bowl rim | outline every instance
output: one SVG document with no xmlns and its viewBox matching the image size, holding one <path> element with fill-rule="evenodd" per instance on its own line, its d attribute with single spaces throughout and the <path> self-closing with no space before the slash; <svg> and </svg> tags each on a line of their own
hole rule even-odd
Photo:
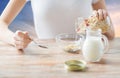
<svg viewBox="0 0 120 78">
<path fill-rule="evenodd" d="M 68 37 L 69 38 L 68 36 L 71 35 L 71 36 L 76 36 L 76 37 L 79 37 L 79 38 L 83 36 L 82 34 L 81 35 L 76 33 L 61 33 L 61 34 L 56 35 L 55 39 L 57 41 L 59 40 L 59 41 L 64 41 L 64 40 L 62 40 L 62 38 L 59 38 L 66 35 L 66 38 Z M 74 38 L 74 37 L 73 38 Z M 79 40 L 79 39 L 78 39 Z M 66 41 L 65 41 L 66 42 Z"/>
</svg>

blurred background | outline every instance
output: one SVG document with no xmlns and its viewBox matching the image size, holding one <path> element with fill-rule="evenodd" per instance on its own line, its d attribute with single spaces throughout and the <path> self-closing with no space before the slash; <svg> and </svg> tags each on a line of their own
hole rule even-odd
<svg viewBox="0 0 120 78">
<path fill-rule="evenodd" d="M 31 7 L 31 3 L 29 2 L 28 2 L 20 13 L 12 23 L 9 27 L 11 30 L 15 32 L 15 31 L 19 29 L 25 31 L 23 30 L 27 30 L 31 35 L 36 36 L 34 28 L 33 16 Z M 106 2 L 107 8 L 112 20 L 115 30 L 115 35 L 116 37 L 120 37 L 120 0 L 105 0 Z M 0 14 L 1 14 L 5 7 L 9 1 L 10 0 L 0 0 Z"/>
</svg>

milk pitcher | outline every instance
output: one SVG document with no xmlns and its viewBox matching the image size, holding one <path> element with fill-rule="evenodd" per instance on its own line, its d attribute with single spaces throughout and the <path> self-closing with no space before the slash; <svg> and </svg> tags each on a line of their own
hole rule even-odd
<svg viewBox="0 0 120 78">
<path fill-rule="evenodd" d="M 101 59 L 103 55 L 107 50 L 108 52 L 108 48 L 109 46 L 107 37 L 101 34 L 101 30 L 100 29 L 96 30 L 86 29 L 86 37 L 84 43 L 82 47 L 82 52 L 84 57 L 86 61 L 93 62 L 99 62 Z"/>
</svg>

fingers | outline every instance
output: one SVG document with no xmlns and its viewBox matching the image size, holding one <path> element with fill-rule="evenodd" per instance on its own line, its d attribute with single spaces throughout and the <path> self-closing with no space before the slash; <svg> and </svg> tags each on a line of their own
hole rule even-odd
<svg viewBox="0 0 120 78">
<path fill-rule="evenodd" d="M 101 9 L 97 10 L 99 11 L 93 11 L 93 16 L 94 14 L 97 18 L 98 17 L 99 20 L 103 20 L 106 19 L 106 18 L 108 15 L 106 11 L 107 10 Z"/>
<path fill-rule="evenodd" d="M 23 42 L 19 41 L 15 41 L 15 47 L 18 49 L 22 49 L 26 48 L 28 44 L 26 44 Z"/>
<path fill-rule="evenodd" d="M 99 20 L 103 20 L 104 19 L 103 15 L 104 17 L 103 12 L 100 8 L 98 11 L 98 18 Z"/>
<path fill-rule="evenodd" d="M 16 32 L 14 36 L 14 40 L 15 46 L 17 49 L 22 49 L 26 48 L 28 44 L 32 41 L 29 36 L 28 33 L 29 32 L 17 31 Z"/>
<path fill-rule="evenodd" d="M 24 35 L 22 31 L 16 31 L 15 36 L 14 34 L 14 39 L 19 41 L 23 41 L 24 39 Z"/>
<path fill-rule="evenodd" d="M 97 18 L 99 16 L 97 11 L 95 9 L 93 12 L 93 16 L 94 14 Z"/>
<path fill-rule="evenodd" d="M 103 11 L 103 15 L 104 19 L 106 19 L 108 15 L 106 11 L 104 9 Z"/>
<path fill-rule="evenodd" d="M 17 40 L 23 40 L 29 38 L 28 32 L 24 32 L 19 30 L 20 31 L 16 31 L 15 36 Z"/>
</svg>

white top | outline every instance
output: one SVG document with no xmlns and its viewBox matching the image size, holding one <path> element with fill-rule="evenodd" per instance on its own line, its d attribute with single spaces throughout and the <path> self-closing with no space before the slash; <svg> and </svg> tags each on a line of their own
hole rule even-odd
<svg viewBox="0 0 120 78">
<path fill-rule="evenodd" d="M 39 38 L 42 39 L 48 39 L 55 38 L 56 35 L 62 33 L 75 33 L 75 21 L 77 18 L 78 17 L 87 17 L 91 15 L 92 13 L 92 8 L 91 4 L 94 3 L 95 3 L 99 0 L 31 0 L 32 7 L 33 11 L 35 26 L 36 31 Z"/>
</svg>

